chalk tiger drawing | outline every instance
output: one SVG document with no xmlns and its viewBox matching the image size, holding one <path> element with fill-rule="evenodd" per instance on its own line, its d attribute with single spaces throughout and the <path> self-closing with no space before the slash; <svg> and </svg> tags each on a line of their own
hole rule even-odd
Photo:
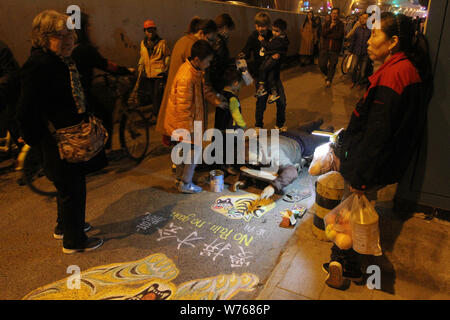
<svg viewBox="0 0 450 320">
<path fill-rule="evenodd" d="M 214 277 L 189 281 L 177 286 L 172 281 L 179 275 L 179 271 L 173 261 L 163 254 L 158 253 L 137 261 L 112 264 L 93 268 L 81 273 L 80 289 L 70 289 L 66 281 L 70 278 L 63 279 L 35 290 L 25 296 L 23 300 L 185 300 L 189 299 L 196 300 L 228 300 L 241 291 L 252 291 L 260 280 L 256 275 L 247 273 L 219 275 Z"/>
<path fill-rule="evenodd" d="M 275 207 L 275 202 L 269 199 L 260 199 L 259 195 L 253 194 L 245 194 L 247 195 L 235 196 L 223 196 L 216 199 L 214 203 L 211 207 L 212 210 L 221 214 L 231 219 L 243 219 L 247 222 L 251 220 L 253 216 L 259 218 L 269 211 Z"/>
</svg>

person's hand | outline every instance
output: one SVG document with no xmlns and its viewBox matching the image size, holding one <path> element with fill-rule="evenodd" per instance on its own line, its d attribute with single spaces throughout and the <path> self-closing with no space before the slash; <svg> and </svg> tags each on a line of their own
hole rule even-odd
<svg viewBox="0 0 450 320">
<path fill-rule="evenodd" d="M 258 35 L 258 39 L 260 42 L 265 40 L 263 36 L 260 34 Z"/>
<path fill-rule="evenodd" d="M 20 143 L 26 144 L 25 140 L 21 137 L 19 137 L 17 141 Z"/>
<path fill-rule="evenodd" d="M 274 187 L 271 185 L 270 185 L 266 187 L 261 194 L 260 198 L 263 199 L 268 199 L 272 197 L 274 195 L 275 191 Z"/>
<path fill-rule="evenodd" d="M 247 63 L 245 59 L 241 58 L 236 61 L 236 66 L 240 72 L 245 72 L 247 69 Z"/>
<path fill-rule="evenodd" d="M 131 72 L 129 73 L 133 73 L 137 70 L 134 68 L 129 68 L 127 69 Z"/>
<path fill-rule="evenodd" d="M 227 109 L 229 108 L 229 104 L 228 101 L 224 100 L 220 100 L 222 101 L 216 106 L 223 109 Z"/>
<path fill-rule="evenodd" d="M 276 60 L 280 59 L 280 54 L 276 53 L 277 54 L 272 55 L 272 57 L 275 61 Z"/>
</svg>

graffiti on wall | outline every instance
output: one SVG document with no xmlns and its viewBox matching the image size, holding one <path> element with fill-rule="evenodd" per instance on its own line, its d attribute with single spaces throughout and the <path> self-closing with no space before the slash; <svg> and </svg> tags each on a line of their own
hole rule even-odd
<svg viewBox="0 0 450 320">
<path fill-rule="evenodd" d="M 80 278 L 80 285 L 77 289 L 69 286 L 67 278 L 37 289 L 27 295 L 22 299 L 31 300 L 184 300 L 188 299 L 195 300 L 226 300 L 230 299 L 241 291 L 252 291 L 260 280 L 256 275 L 248 273 L 219 275 L 214 277 L 189 281 L 177 286 L 172 282 L 179 275 L 179 271 L 173 261 L 163 254 L 158 253 L 137 261 L 107 265 L 93 268 L 81 273 Z"/>
</svg>

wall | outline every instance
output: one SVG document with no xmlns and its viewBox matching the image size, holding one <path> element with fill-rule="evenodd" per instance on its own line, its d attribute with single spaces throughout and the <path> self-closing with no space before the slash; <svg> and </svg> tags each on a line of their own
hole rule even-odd
<svg viewBox="0 0 450 320">
<path fill-rule="evenodd" d="M 399 187 L 398 194 L 398 199 L 409 201 L 421 205 L 450 211 L 450 172 L 449 168 L 450 158 L 450 148 L 448 147 L 450 138 L 449 128 L 450 118 L 449 98 L 448 98 L 450 62 L 450 39 L 449 35 L 450 25 L 450 7 L 448 0 L 442 1 L 431 1 L 427 25 L 426 35 L 429 42 L 430 54 L 434 68 L 434 92 L 428 110 L 427 127 L 417 155 L 412 161 L 408 171 Z M 447 211 L 446 219 L 450 218 Z"/>
<path fill-rule="evenodd" d="M 299 33 L 300 25 L 304 18 L 302 14 L 253 7 L 239 6 L 214 1 L 192 0 L 51 0 L 32 1 L 28 0 L 0 0 L 0 38 L 9 45 L 19 63 L 23 64 L 28 57 L 31 44 L 30 40 L 31 24 L 35 15 L 46 9 L 54 9 L 64 13 L 68 6 L 75 4 L 90 15 L 91 25 L 91 38 L 102 54 L 112 60 L 130 67 L 136 64 L 138 57 L 138 44 L 143 36 L 142 25 L 143 21 L 149 18 L 155 20 L 160 35 L 167 40 L 172 49 L 177 40 L 183 35 L 191 18 L 197 15 L 201 17 L 214 19 L 220 13 L 230 13 L 237 27 L 232 36 L 229 47 L 232 55 L 236 55 L 244 45 L 248 36 L 254 29 L 253 19 L 256 13 L 263 10 L 269 12 L 273 21 L 277 18 L 284 18 L 288 24 L 288 34 L 291 43 L 289 53 L 291 55 L 297 54 L 299 46 Z"/>
</svg>

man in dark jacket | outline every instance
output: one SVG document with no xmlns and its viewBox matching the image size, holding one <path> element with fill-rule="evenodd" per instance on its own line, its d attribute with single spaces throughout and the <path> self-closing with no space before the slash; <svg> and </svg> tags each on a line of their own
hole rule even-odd
<svg viewBox="0 0 450 320">
<path fill-rule="evenodd" d="M 264 60 L 264 55 L 261 51 L 262 47 L 262 42 L 270 40 L 272 37 L 272 33 L 270 29 L 271 24 L 270 17 L 267 13 L 261 12 L 255 16 L 255 26 L 256 30 L 249 36 L 245 46 L 239 56 L 249 61 L 248 64 L 249 70 L 254 78 L 258 78 L 259 69 Z M 281 66 L 279 65 L 275 71 L 275 79 L 277 91 L 280 98 L 276 102 L 277 109 L 276 122 L 276 128 L 282 129 L 285 123 L 286 103 L 286 97 L 284 92 L 284 88 L 280 79 Z M 268 94 L 257 98 L 255 114 L 255 128 L 264 128 L 263 118 L 268 99 Z M 269 90 L 267 86 L 265 90 Z"/>
<path fill-rule="evenodd" d="M 15 119 L 17 101 L 20 91 L 18 77 L 19 66 L 14 57 L 11 51 L 4 42 L 0 41 L 0 111 L 4 116 L 2 120 L 1 131 L 1 136 L 5 135 L 4 129 L 9 131 L 12 137 L 16 142 L 19 137 L 18 127 L 16 123 L 16 117 Z"/>
<path fill-rule="evenodd" d="M 234 59 L 231 58 L 228 46 L 230 33 L 236 28 L 233 19 L 228 14 L 224 13 L 216 17 L 215 21 L 218 28 L 218 32 L 213 46 L 214 52 L 214 57 L 207 71 L 206 79 L 211 83 L 211 85 L 216 92 L 222 92 L 226 85 L 224 75 L 227 69 L 234 64 Z M 219 107 L 216 107 L 215 116 L 215 121 L 214 128 L 223 128 L 228 121 L 229 120 L 230 110 Z"/>
<path fill-rule="evenodd" d="M 367 71 L 370 66 L 370 62 L 367 51 L 367 42 L 369 39 L 371 34 L 371 30 L 367 26 L 368 15 L 369 14 L 365 13 L 360 16 L 358 25 L 355 29 L 353 34 L 351 37 L 351 44 L 349 50 L 354 56 L 352 62 L 351 70 L 353 70 L 352 75 L 352 88 L 358 84 L 363 84 L 363 82 L 367 82 Z"/>
<path fill-rule="evenodd" d="M 334 76 L 340 53 L 344 36 L 344 27 L 343 23 L 339 20 L 339 16 L 340 10 L 337 8 L 333 8 L 331 12 L 331 21 L 325 23 L 322 31 L 323 45 L 320 52 L 319 61 L 319 66 L 321 71 L 326 77 L 326 86 L 330 87 Z"/>
</svg>

